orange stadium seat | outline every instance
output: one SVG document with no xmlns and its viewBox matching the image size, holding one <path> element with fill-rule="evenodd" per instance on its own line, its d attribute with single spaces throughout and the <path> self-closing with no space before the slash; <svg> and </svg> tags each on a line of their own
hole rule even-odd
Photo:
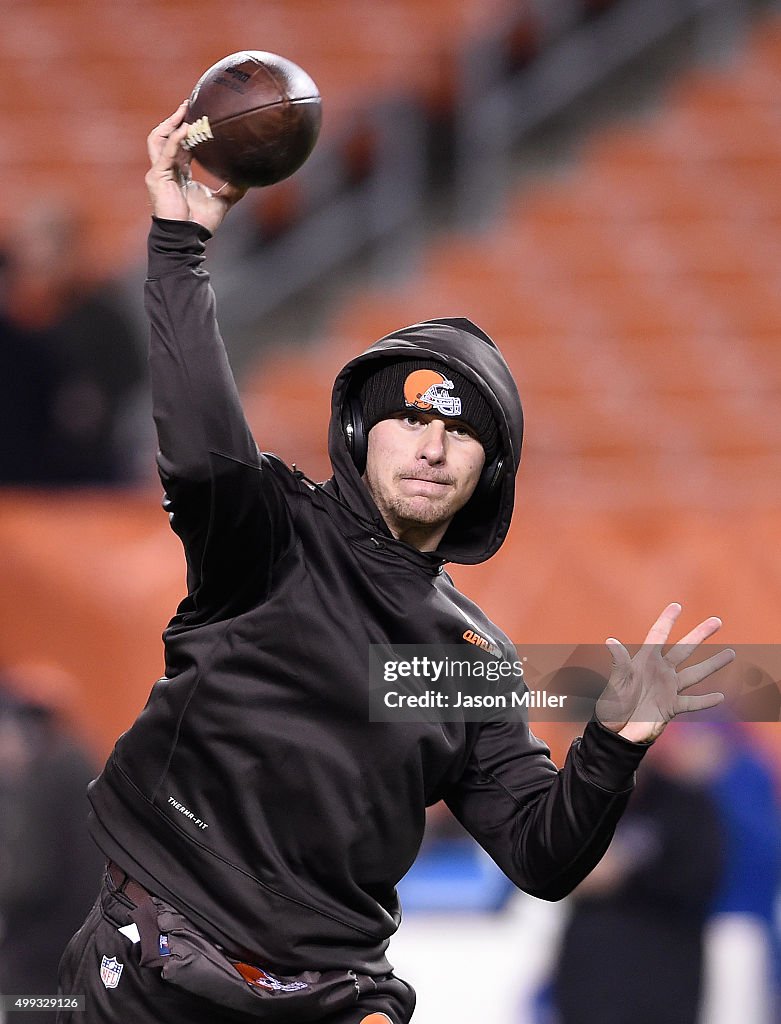
<svg viewBox="0 0 781 1024">
<path fill-rule="evenodd" d="M 338 139 L 357 110 L 375 111 L 384 97 L 408 95 L 436 108 L 453 97 L 457 63 L 464 46 L 503 20 L 526 17 L 511 0 L 448 0 L 422 5 L 414 0 L 392 0 L 384 5 L 381 19 L 370 0 L 353 0 L 339 5 L 303 0 L 258 5 L 247 0 L 223 0 L 218 18 L 204 0 L 153 0 L 131 5 L 118 2 L 35 0 L 6 10 L 0 42 L 0 104 L 8 145 L 0 150 L 4 186 L 0 200 L 0 236 L 7 232 L 16 212 L 42 188 L 61 195 L 80 190 L 85 205 L 88 230 L 88 270 L 94 274 L 119 273 L 139 258 L 137 223 L 145 222 L 146 202 L 143 187 L 146 133 L 188 93 L 201 73 L 222 56 L 246 48 L 278 51 L 303 65 L 313 75 L 325 100 L 321 146 Z M 41 187 L 38 170 L 48 171 L 48 180 Z M 35 185 L 26 172 L 35 167 Z"/>
</svg>

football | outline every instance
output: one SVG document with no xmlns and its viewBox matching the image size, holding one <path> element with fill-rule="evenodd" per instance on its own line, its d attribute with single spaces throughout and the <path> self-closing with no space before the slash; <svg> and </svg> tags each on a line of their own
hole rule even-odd
<svg viewBox="0 0 781 1024">
<path fill-rule="evenodd" d="M 314 148 L 321 126 L 321 99 L 316 84 L 303 69 L 288 59 L 268 52 L 249 50 L 229 55 L 210 67 L 197 82 L 190 96 L 186 118 L 189 128 L 183 144 L 206 170 L 220 179 L 242 187 L 266 186 L 287 178 L 302 166 Z"/>
</svg>

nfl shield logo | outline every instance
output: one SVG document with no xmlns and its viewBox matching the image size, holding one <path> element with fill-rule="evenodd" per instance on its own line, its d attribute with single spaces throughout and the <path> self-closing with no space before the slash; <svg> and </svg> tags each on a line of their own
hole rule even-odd
<svg viewBox="0 0 781 1024">
<path fill-rule="evenodd" d="M 117 988 L 124 965 L 118 962 L 115 957 L 109 958 L 103 955 L 100 967 L 100 976 L 104 986 L 108 989 Z"/>
</svg>

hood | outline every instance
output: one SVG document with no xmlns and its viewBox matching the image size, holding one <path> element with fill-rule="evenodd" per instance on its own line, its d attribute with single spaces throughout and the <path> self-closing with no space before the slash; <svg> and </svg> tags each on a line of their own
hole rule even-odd
<svg viewBox="0 0 781 1024">
<path fill-rule="evenodd" d="M 501 452 L 510 459 L 510 470 L 505 472 L 499 486 L 487 497 L 473 499 L 455 516 L 438 549 L 429 556 L 438 563 L 445 561 L 467 564 L 479 563 L 491 557 L 501 546 L 510 524 L 514 503 L 515 477 L 520 461 L 523 427 L 523 417 L 519 395 L 509 367 L 493 341 L 467 318 L 445 318 L 425 321 L 391 333 L 349 362 L 338 375 L 334 383 L 329 431 L 329 452 L 338 496 L 358 515 L 370 521 L 379 534 L 391 535 L 361 478 L 349 453 L 342 428 L 342 411 L 346 400 L 360 384 L 364 376 L 381 362 L 401 358 L 433 358 L 451 367 L 475 384 L 491 406 L 499 428 Z"/>
</svg>

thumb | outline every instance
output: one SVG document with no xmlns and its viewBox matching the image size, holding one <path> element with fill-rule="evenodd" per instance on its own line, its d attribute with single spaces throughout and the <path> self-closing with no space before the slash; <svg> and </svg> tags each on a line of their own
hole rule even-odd
<svg viewBox="0 0 781 1024">
<path fill-rule="evenodd" d="M 628 666 L 631 662 L 630 654 L 621 642 L 615 638 L 609 637 L 605 642 L 611 657 L 614 668 Z"/>
<path fill-rule="evenodd" d="M 238 186 L 226 181 L 218 188 L 210 190 L 212 196 L 220 199 L 230 208 L 238 202 L 245 195 L 248 190 L 246 187 Z"/>
</svg>

